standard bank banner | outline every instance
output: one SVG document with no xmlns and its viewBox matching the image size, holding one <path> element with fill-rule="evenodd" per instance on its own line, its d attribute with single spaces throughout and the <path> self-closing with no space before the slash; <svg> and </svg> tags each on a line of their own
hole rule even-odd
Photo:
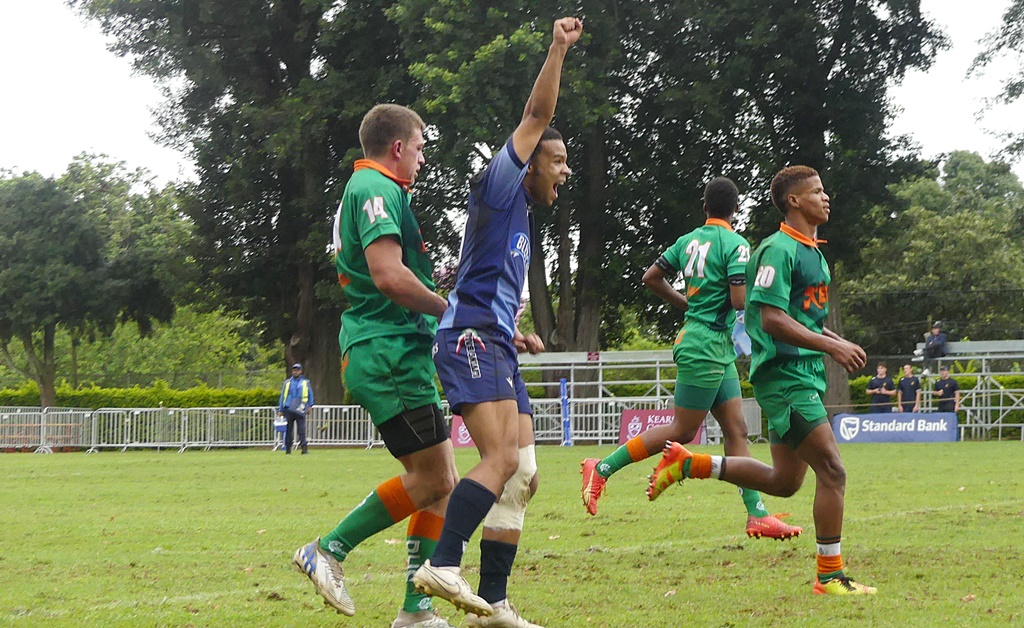
<svg viewBox="0 0 1024 628">
<path fill-rule="evenodd" d="M 937 413 L 885 413 L 854 415 L 850 414 L 837 414 L 833 420 L 833 429 L 837 443 L 862 442 L 950 442 L 958 440 L 958 430 L 957 415 L 953 413 Z"/>
</svg>

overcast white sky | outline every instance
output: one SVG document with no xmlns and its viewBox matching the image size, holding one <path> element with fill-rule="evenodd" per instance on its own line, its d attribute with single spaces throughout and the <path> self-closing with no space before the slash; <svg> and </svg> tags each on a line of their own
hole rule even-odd
<svg viewBox="0 0 1024 628">
<path fill-rule="evenodd" d="M 74 156 L 84 151 L 106 154 L 133 167 L 147 167 L 161 182 L 188 176 L 191 166 L 176 152 L 159 146 L 147 136 L 155 130 L 152 111 L 161 101 L 161 94 L 146 77 L 132 77 L 129 63 L 107 51 L 98 27 L 82 21 L 60 0 L 0 0 L 0 66 L 5 85 L 0 101 L 0 169 L 35 170 L 49 176 L 61 174 Z M 951 49 L 940 54 L 929 73 L 915 72 L 891 92 L 894 103 L 903 109 L 892 131 L 913 136 L 928 157 L 956 149 L 974 150 L 989 158 L 1002 144 L 988 132 L 1020 130 L 1024 124 L 1024 102 L 977 117 L 987 99 L 999 92 L 999 80 L 1014 71 L 1013 60 L 1002 60 L 979 79 L 965 80 L 967 69 L 980 48 L 978 40 L 997 26 L 1009 0 L 921 0 L 925 11 L 945 29 L 952 42 Z M 1015 171 L 1024 179 L 1024 164 L 1016 164 Z"/>
</svg>

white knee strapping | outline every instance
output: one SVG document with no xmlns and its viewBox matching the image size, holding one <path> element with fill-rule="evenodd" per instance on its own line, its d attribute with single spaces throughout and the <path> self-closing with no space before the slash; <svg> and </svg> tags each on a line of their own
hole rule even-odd
<svg viewBox="0 0 1024 628">
<path fill-rule="evenodd" d="M 537 470 L 534 444 L 519 449 L 519 465 L 516 471 L 506 483 L 499 499 L 491 508 L 484 521 L 484 526 L 495 530 L 522 530 L 527 504 L 531 497 L 530 484 Z"/>
</svg>

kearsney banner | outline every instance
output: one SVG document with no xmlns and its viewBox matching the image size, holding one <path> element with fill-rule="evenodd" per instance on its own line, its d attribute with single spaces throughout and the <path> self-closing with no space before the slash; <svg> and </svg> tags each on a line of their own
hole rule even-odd
<svg viewBox="0 0 1024 628">
<path fill-rule="evenodd" d="M 938 412 L 920 413 L 893 413 L 870 414 L 837 414 L 832 421 L 833 429 L 837 443 L 866 442 L 950 442 L 958 440 L 958 428 L 957 415 L 953 413 Z"/>
<path fill-rule="evenodd" d="M 622 411 L 620 419 L 620 425 L 619 444 L 621 445 L 631 438 L 637 436 L 651 428 L 672 423 L 674 416 L 674 409 L 653 409 L 637 410 L 631 409 Z M 689 444 L 705 444 L 707 439 L 703 423 L 694 438 Z"/>
</svg>

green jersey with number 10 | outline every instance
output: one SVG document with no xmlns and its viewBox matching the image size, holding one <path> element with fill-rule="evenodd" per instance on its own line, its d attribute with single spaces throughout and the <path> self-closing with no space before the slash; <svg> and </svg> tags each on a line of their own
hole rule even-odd
<svg viewBox="0 0 1024 628">
<path fill-rule="evenodd" d="M 779 363 L 807 358 L 821 360 L 822 352 L 786 344 L 762 330 L 760 306 L 765 305 L 781 309 L 800 324 L 815 333 L 822 334 L 825 319 L 829 311 L 828 292 L 831 276 L 825 260 L 815 241 L 783 223 L 778 232 L 765 239 L 754 253 L 746 269 L 747 285 L 746 328 L 752 343 L 751 381 L 755 382 L 768 374 L 772 366 Z"/>
<path fill-rule="evenodd" d="M 732 330 L 736 316 L 730 297 L 729 277 L 742 276 L 751 252 L 748 242 L 733 230 L 729 222 L 716 218 L 709 218 L 703 226 L 681 237 L 662 255 L 663 259 L 684 276 L 688 306 L 685 316 L 685 323 L 699 322 L 713 330 L 723 331 Z"/>
<path fill-rule="evenodd" d="M 433 291 L 432 268 L 418 224 L 410 208 L 410 194 L 407 190 L 408 182 L 400 179 L 381 165 L 363 158 L 355 163 L 355 171 L 347 184 L 335 218 L 334 233 L 335 260 L 339 281 L 351 306 L 342 313 L 342 329 L 339 337 L 342 353 L 357 342 L 381 336 L 423 336 L 429 343 L 435 334 L 437 322 L 435 318 L 399 306 L 378 290 L 372 279 L 365 256 L 365 248 L 380 237 L 393 237 L 401 244 L 402 261 L 427 288 Z"/>
</svg>

